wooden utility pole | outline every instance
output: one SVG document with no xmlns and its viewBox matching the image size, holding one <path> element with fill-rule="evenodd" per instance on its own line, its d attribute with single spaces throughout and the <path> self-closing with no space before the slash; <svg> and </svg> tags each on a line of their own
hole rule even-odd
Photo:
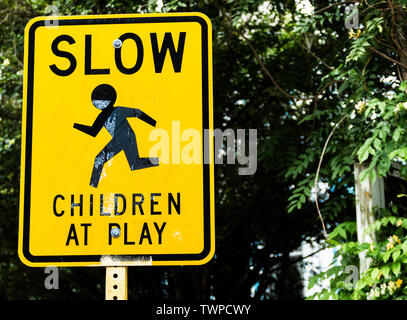
<svg viewBox="0 0 407 320">
<path fill-rule="evenodd" d="M 378 208 L 385 208 L 384 185 L 384 180 L 380 177 L 377 178 L 374 184 L 371 183 L 369 177 L 362 182 L 360 182 L 360 174 L 367 166 L 356 162 L 354 165 L 355 186 L 356 204 L 356 212 L 357 230 L 358 242 L 361 243 L 367 242 L 372 244 L 375 240 L 375 236 L 373 232 L 370 233 L 366 231 L 367 227 L 373 224 L 375 220 L 374 215 L 374 210 Z M 368 269 L 372 259 L 366 258 L 365 252 L 359 255 L 360 263 L 359 273 L 361 274 Z"/>
</svg>

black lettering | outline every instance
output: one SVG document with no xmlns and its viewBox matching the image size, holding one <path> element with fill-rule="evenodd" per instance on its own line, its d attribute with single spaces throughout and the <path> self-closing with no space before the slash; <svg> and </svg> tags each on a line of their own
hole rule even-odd
<svg viewBox="0 0 407 320">
<path fill-rule="evenodd" d="M 145 238 L 149 240 L 148 241 L 150 245 L 152 244 L 151 237 L 149 231 L 148 224 L 145 222 L 143 225 L 140 239 L 139 244 L 140 245 L 142 245 Z"/>
<path fill-rule="evenodd" d="M 114 197 L 114 215 L 122 215 L 126 210 L 126 199 L 124 195 L 122 194 L 115 194 Z M 119 213 L 118 208 L 118 198 L 121 198 L 123 202 L 123 206 L 121 211 Z"/>
<path fill-rule="evenodd" d="M 116 66 L 120 72 L 121 72 L 125 74 L 133 74 L 137 72 L 141 67 L 142 65 L 144 52 L 143 47 L 142 41 L 139 36 L 133 33 L 126 33 L 122 35 L 119 38 L 122 42 L 124 45 L 124 41 L 128 39 L 132 39 L 136 44 L 137 48 L 137 59 L 135 64 L 132 68 L 128 68 L 124 67 L 122 60 L 122 55 L 121 53 L 123 45 L 119 48 L 115 48 L 115 60 Z"/>
<path fill-rule="evenodd" d="M 180 198 L 180 193 L 177 193 L 177 201 L 175 202 L 174 198 L 171 192 L 170 194 L 169 192 L 168 197 L 168 214 L 171 214 L 172 210 L 172 208 L 171 204 L 173 205 L 177 213 L 180 214 L 180 205 L 181 207 Z"/>
<path fill-rule="evenodd" d="M 93 216 L 93 194 L 90 194 L 90 216 Z"/>
<path fill-rule="evenodd" d="M 73 240 L 75 241 L 75 245 L 79 245 L 79 243 L 76 231 L 74 224 L 71 224 L 66 243 L 66 246 L 68 246 L 71 240 Z"/>
<path fill-rule="evenodd" d="M 100 194 L 100 215 L 103 216 L 110 216 L 110 213 L 108 212 L 103 212 L 103 207 L 104 201 L 103 197 L 104 198 L 103 194 Z"/>
<path fill-rule="evenodd" d="M 186 34 L 186 32 L 180 32 L 177 50 L 175 50 L 175 47 L 171 32 L 166 32 L 164 36 L 163 42 L 160 51 L 158 47 L 157 33 L 150 33 L 150 36 L 154 61 L 155 71 L 157 73 L 161 73 L 163 68 L 164 63 L 167 51 L 169 50 L 173 66 L 175 72 L 180 72 L 181 70 L 184 49 Z"/>
<path fill-rule="evenodd" d="M 135 245 L 135 242 L 133 241 L 128 241 L 127 238 L 128 233 L 127 230 L 127 223 L 124 223 L 124 245 Z"/>
<path fill-rule="evenodd" d="M 88 34 L 89 35 L 85 35 L 85 75 L 96 74 L 110 74 L 110 69 L 92 69 L 91 63 L 92 57 L 92 36 Z"/>
<path fill-rule="evenodd" d="M 154 206 L 158 204 L 158 202 L 156 201 L 154 201 L 154 197 L 159 196 L 161 196 L 161 193 L 152 193 L 151 196 L 151 210 L 150 214 L 153 215 L 161 215 L 161 211 L 154 211 Z"/>
<path fill-rule="evenodd" d="M 58 48 L 59 43 L 63 41 L 67 42 L 71 45 L 75 43 L 75 41 L 71 36 L 67 35 L 61 35 L 57 37 L 56 37 L 52 43 L 51 48 L 52 51 L 56 56 L 65 58 L 69 60 L 70 64 L 70 65 L 66 70 L 62 70 L 58 68 L 55 64 L 49 66 L 52 72 L 59 76 L 67 76 L 73 73 L 76 67 L 77 63 L 75 58 L 74 55 L 66 51 L 63 51 Z"/>
<path fill-rule="evenodd" d="M 136 205 L 138 205 L 140 212 L 141 215 L 145 215 L 144 214 L 143 210 L 142 205 L 144 201 L 144 197 L 143 194 L 142 194 L 136 193 L 138 194 L 133 194 L 132 199 L 133 197 L 133 209 L 132 214 L 135 215 L 136 213 Z M 141 200 L 140 201 L 136 201 L 136 197 L 140 197 Z"/>
<path fill-rule="evenodd" d="M 79 215 L 82 216 L 83 214 L 83 194 L 79 195 L 80 199 L 80 201 L 79 203 L 75 203 L 74 200 L 74 196 L 72 193 L 71 198 L 71 216 L 74 216 L 74 209 L 75 207 L 79 207 Z"/>
<path fill-rule="evenodd" d="M 83 227 L 84 227 L 84 245 L 87 245 L 88 243 L 88 227 L 92 225 L 89 223 L 84 223 L 80 225 Z"/>
<path fill-rule="evenodd" d="M 162 228 L 159 228 L 157 223 L 155 222 L 154 221 L 154 225 L 157 231 L 158 235 L 158 244 L 162 244 L 162 233 L 166 224 L 166 222 L 163 223 L 161 227 Z"/>
<path fill-rule="evenodd" d="M 65 200 L 64 196 L 59 194 L 54 197 L 53 206 L 53 211 L 55 215 L 55 216 L 59 217 L 63 215 L 65 211 L 63 209 L 61 212 L 57 212 L 56 205 L 57 199 L 60 198 L 60 199 Z"/>
</svg>

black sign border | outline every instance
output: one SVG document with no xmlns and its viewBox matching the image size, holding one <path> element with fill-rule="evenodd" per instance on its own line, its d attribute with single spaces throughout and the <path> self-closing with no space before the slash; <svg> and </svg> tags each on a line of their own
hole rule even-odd
<svg viewBox="0 0 407 320">
<path fill-rule="evenodd" d="M 35 32 L 38 27 L 45 26 L 45 19 L 34 22 L 30 28 L 28 35 L 27 90 L 26 131 L 24 189 L 24 201 L 23 236 L 22 253 L 27 260 L 32 263 L 65 263 L 79 263 L 88 262 L 88 263 L 102 266 L 100 262 L 103 255 L 34 255 L 30 253 L 29 246 L 31 183 L 32 143 L 33 113 L 34 71 L 34 58 Z M 202 59 L 202 99 L 203 129 L 209 129 L 209 99 L 208 38 L 208 24 L 202 17 L 193 15 L 189 16 L 174 16 L 123 17 L 114 17 L 63 19 L 58 20 L 59 26 L 80 25 L 111 24 L 154 23 L 183 22 L 196 22 L 201 25 Z M 195 254 L 164 254 L 142 255 L 107 255 L 113 258 L 115 262 L 138 261 L 168 262 L 182 261 L 189 262 L 197 262 L 206 258 L 211 253 L 211 210 L 210 165 L 205 162 L 205 155 L 203 151 L 203 181 L 204 247 L 201 253 Z M 209 139 L 204 139 L 204 133 L 202 136 L 202 143 L 209 143 Z M 209 149 L 204 147 L 204 151 Z"/>
</svg>

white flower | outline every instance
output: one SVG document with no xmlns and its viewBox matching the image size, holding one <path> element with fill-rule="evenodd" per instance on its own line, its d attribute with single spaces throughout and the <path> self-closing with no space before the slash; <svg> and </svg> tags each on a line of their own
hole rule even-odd
<svg viewBox="0 0 407 320">
<path fill-rule="evenodd" d="M 386 283 L 382 283 L 380 286 L 381 290 L 381 294 L 384 295 L 386 292 Z"/>
<path fill-rule="evenodd" d="M 9 59 L 7 58 L 3 61 L 2 65 L 4 66 L 8 66 L 10 63 Z"/>
<path fill-rule="evenodd" d="M 356 111 L 360 114 L 363 112 L 366 106 L 366 102 L 364 101 L 358 101 L 358 102 L 355 106 Z"/>
</svg>

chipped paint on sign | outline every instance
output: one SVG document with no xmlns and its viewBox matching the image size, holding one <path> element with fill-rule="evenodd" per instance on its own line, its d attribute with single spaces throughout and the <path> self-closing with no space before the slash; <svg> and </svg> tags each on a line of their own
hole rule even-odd
<svg viewBox="0 0 407 320">
<path fill-rule="evenodd" d="M 119 256 L 103 255 L 100 260 L 100 265 L 103 266 L 151 266 L 152 264 L 152 257 L 150 256 L 145 257 L 131 256 Z"/>
</svg>

